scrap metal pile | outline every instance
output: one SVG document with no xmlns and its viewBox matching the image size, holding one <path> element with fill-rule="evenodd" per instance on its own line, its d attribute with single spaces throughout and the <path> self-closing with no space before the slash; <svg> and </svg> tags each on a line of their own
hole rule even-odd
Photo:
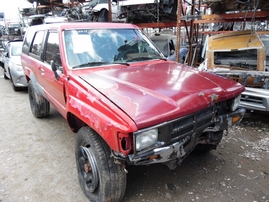
<svg viewBox="0 0 269 202">
<path fill-rule="evenodd" d="M 112 14 L 112 21 L 123 21 L 131 23 L 160 22 L 176 21 L 177 19 L 178 0 L 162 0 L 158 1 L 154 0 L 96 0 L 89 1 L 85 0 L 39 0 L 39 7 L 43 7 L 43 11 L 48 9 L 54 13 L 61 10 L 59 15 L 68 18 L 69 21 L 109 21 L 109 10 Z M 257 1 L 253 0 L 182 0 L 181 4 L 182 12 L 181 10 L 182 16 L 194 15 L 199 17 L 204 14 L 205 9 L 210 9 L 213 14 L 220 14 L 232 12 L 254 11 L 259 10 L 269 10 L 269 0 L 261 0 Z M 31 9 L 27 11 L 25 9 L 25 16 L 27 13 L 33 13 Z M 36 1 L 34 0 L 28 0 L 28 2 L 33 3 Z M 196 7 L 192 12 L 191 7 Z M 110 1 L 111 5 L 107 5 Z"/>
</svg>

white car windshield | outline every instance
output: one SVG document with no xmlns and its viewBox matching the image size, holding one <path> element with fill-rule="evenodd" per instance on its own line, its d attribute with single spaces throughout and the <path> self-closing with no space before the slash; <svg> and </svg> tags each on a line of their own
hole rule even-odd
<svg viewBox="0 0 269 202">
<path fill-rule="evenodd" d="M 11 54 L 13 56 L 20 56 L 20 55 L 22 51 L 22 42 L 20 43 L 14 43 L 12 47 Z"/>
<path fill-rule="evenodd" d="M 125 63 L 136 61 L 150 60 L 155 59 L 163 59 L 163 56 L 140 30 L 132 29 L 110 29 L 106 30 L 100 29 L 92 30 L 94 29 L 80 29 L 78 30 L 68 30 L 64 31 L 64 38 L 68 63 L 71 68 L 88 67 L 106 64 Z"/>
</svg>

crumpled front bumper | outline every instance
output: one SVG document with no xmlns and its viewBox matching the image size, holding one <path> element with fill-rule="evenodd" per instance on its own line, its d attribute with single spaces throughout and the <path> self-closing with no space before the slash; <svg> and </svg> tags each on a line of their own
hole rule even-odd
<svg viewBox="0 0 269 202">
<path fill-rule="evenodd" d="M 190 154 L 195 147 L 201 134 L 205 132 L 215 132 L 222 131 L 235 124 L 241 121 L 245 113 L 245 109 L 241 108 L 235 111 L 224 115 L 214 117 L 214 125 L 212 128 L 211 126 L 206 128 L 202 131 L 195 131 L 190 135 L 183 138 L 176 142 L 171 143 L 170 145 L 160 146 L 144 152 L 140 152 L 136 155 L 129 155 L 129 160 L 131 164 L 136 165 L 147 165 L 155 163 L 165 163 L 172 162 L 180 164 L 183 159 Z M 170 166 L 173 167 L 175 166 Z"/>
</svg>

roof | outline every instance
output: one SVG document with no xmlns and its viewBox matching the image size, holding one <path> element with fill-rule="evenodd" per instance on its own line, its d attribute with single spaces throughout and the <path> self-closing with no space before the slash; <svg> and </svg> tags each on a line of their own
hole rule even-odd
<svg viewBox="0 0 269 202">
<path fill-rule="evenodd" d="M 45 24 L 32 26 L 31 29 L 41 30 L 48 29 L 61 29 L 59 30 L 68 29 L 74 29 L 72 28 L 78 29 L 82 29 L 86 28 L 93 29 L 117 29 L 115 28 L 121 29 L 119 28 L 126 29 L 140 29 L 135 25 L 134 25 L 126 23 L 108 23 L 98 22 L 94 23 L 90 22 L 61 22 L 63 23 L 59 23 Z"/>
</svg>

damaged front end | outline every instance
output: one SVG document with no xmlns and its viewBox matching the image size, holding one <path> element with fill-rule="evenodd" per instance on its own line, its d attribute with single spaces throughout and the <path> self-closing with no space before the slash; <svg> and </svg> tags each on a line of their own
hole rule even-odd
<svg viewBox="0 0 269 202">
<path fill-rule="evenodd" d="M 134 150 L 132 154 L 128 155 L 128 159 L 127 161 L 129 165 L 147 165 L 157 163 L 162 163 L 167 165 L 171 169 L 175 169 L 193 150 L 201 145 L 206 145 L 206 150 L 197 149 L 198 152 L 204 153 L 216 148 L 222 138 L 223 131 L 234 124 L 239 123 L 243 117 L 245 110 L 243 109 L 238 109 L 233 111 L 229 110 L 229 101 L 224 101 L 224 102 L 216 104 L 208 108 L 198 112 L 154 127 L 138 131 L 133 136 L 133 140 Z"/>
</svg>

